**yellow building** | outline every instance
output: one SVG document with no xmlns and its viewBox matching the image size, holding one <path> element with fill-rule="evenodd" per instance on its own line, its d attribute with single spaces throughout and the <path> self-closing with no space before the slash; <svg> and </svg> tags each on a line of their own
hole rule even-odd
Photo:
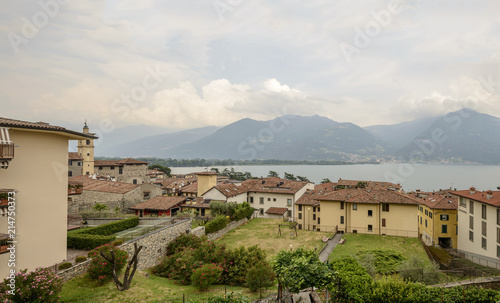
<svg viewBox="0 0 500 303">
<path fill-rule="evenodd" d="M 79 156 L 83 158 L 83 175 L 90 175 L 94 174 L 94 141 L 93 136 L 96 135 L 89 132 L 89 128 L 86 121 L 83 128 L 83 133 L 88 137 L 78 140 L 78 152 Z"/>
<path fill-rule="evenodd" d="M 457 248 L 458 218 L 457 210 L 458 204 L 458 198 L 450 195 L 440 196 L 442 195 L 430 195 L 421 200 L 418 213 L 419 229 L 419 235 L 427 246 L 440 245 L 446 248 Z"/>
<path fill-rule="evenodd" d="M 9 203 L 6 207 L 2 202 L 0 209 L 0 236 L 15 236 L 16 243 L 9 243 L 10 250 L 1 249 L 0 256 L 0 277 L 5 277 L 12 268 L 17 272 L 22 269 L 34 270 L 38 267 L 46 267 L 51 266 L 66 259 L 67 207 L 68 181 L 68 140 L 80 140 L 95 139 L 94 136 L 73 131 L 60 127 L 41 122 L 36 123 L 0 118 L 0 128 L 1 132 L 0 145 L 0 160 L 4 169 L 0 169 L 0 187 L 4 193 L 9 193 Z M 13 149 L 12 153 L 7 153 L 8 149 Z M 9 267 L 13 262 L 15 266 Z"/>
<path fill-rule="evenodd" d="M 310 223 L 316 218 L 316 228 L 322 231 L 352 233 L 358 233 L 412 237 L 418 237 L 417 208 L 419 201 L 412 197 L 390 190 L 348 189 L 342 189 L 324 194 L 318 194 L 312 198 L 315 202 L 299 201 L 296 206 L 296 214 L 295 219 L 303 229 L 311 229 Z"/>
</svg>

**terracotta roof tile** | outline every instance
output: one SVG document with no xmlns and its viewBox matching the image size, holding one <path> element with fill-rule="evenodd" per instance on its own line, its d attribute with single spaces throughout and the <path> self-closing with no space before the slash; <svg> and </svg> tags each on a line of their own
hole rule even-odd
<svg viewBox="0 0 500 303">
<path fill-rule="evenodd" d="M 69 152 L 68 155 L 68 160 L 83 160 L 83 158 L 76 152 Z"/>
<path fill-rule="evenodd" d="M 264 213 L 268 214 L 272 214 L 281 215 L 285 214 L 288 210 L 287 208 L 271 207 Z"/>
<path fill-rule="evenodd" d="M 491 193 L 491 197 L 492 198 L 488 199 L 488 194 L 489 193 L 476 190 L 475 189 L 473 194 L 471 194 L 471 190 L 460 190 L 462 191 L 457 191 L 449 192 L 452 194 L 463 197 L 467 198 L 484 203 L 488 204 L 493 206 L 500 207 L 500 191 L 492 191 Z"/>
<path fill-rule="evenodd" d="M 181 206 L 181 207 L 186 208 L 202 208 L 209 209 L 210 207 L 210 201 L 212 200 L 206 200 L 201 197 L 197 197 L 194 199 L 191 197 L 189 197 Z M 191 201 L 188 200 L 192 199 L 191 200 Z"/>
<path fill-rule="evenodd" d="M 175 196 L 157 196 L 146 201 L 140 203 L 129 208 L 132 210 L 146 210 L 144 209 L 153 210 L 168 210 L 176 206 L 178 206 L 189 197 Z"/>
<path fill-rule="evenodd" d="M 59 126 L 55 126 L 45 122 L 31 122 L 0 117 L 0 127 L 24 128 L 29 129 L 35 129 L 51 131 L 61 132 L 70 134 L 84 137 L 93 139 L 97 139 L 97 137 L 89 133 L 85 134 L 80 132 L 69 130 L 63 127 Z"/>
<path fill-rule="evenodd" d="M 344 201 L 354 203 L 383 203 L 406 204 L 417 205 L 422 203 L 417 199 L 412 197 L 395 191 L 389 190 L 380 190 L 358 189 L 343 189 L 333 192 L 331 192 L 316 198 L 317 200 L 328 201 Z"/>
<path fill-rule="evenodd" d="M 193 174 L 198 175 L 218 175 L 218 173 L 216 172 L 196 172 Z"/>
<path fill-rule="evenodd" d="M 229 198 L 229 197 L 233 197 L 243 193 L 247 193 L 247 187 L 242 185 L 238 185 L 231 183 L 227 183 L 223 184 L 220 184 L 213 187 L 215 188 L 225 196 Z"/>
<path fill-rule="evenodd" d="M 429 196 L 424 199 L 418 199 L 422 202 L 421 203 L 432 209 L 457 209 L 458 207 L 458 197 L 454 196 L 453 197 L 449 197 L 438 195 L 432 195 L 430 196 Z"/>
<path fill-rule="evenodd" d="M 319 200 L 315 200 L 318 196 L 318 191 L 314 190 L 308 190 L 294 203 L 297 205 L 308 205 L 317 206 L 320 204 Z"/>
<path fill-rule="evenodd" d="M 279 178 L 275 177 L 271 177 L 267 178 L 246 180 L 241 184 L 247 187 L 247 191 L 251 192 L 279 193 L 294 194 L 311 182 L 304 181 L 292 181 Z"/>
<path fill-rule="evenodd" d="M 123 194 L 128 192 L 140 186 L 139 184 L 135 184 L 120 182 L 101 180 L 97 180 L 91 179 L 89 176 L 84 175 L 76 176 L 68 179 L 71 185 L 71 182 L 81 182 L 83 185 L 83 191 L 94 191 L 112 193 Z"/>
</svg>

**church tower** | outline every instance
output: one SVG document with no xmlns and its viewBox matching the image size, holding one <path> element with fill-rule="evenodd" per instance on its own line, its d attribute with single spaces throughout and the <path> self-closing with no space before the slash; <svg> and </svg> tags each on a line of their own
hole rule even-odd
<svg viewBox="0 0 500 303">
<path fill-rule="evenodd" d="M 78 140 L 78 153 L 83 159 L 83 175 L 89 175 L 94 174 L 94 139 L 87 139 L 85 140 Z M 83 133 L 89 134 L 89 128 L 86 121 L 83 128 Z"/>
</svg>

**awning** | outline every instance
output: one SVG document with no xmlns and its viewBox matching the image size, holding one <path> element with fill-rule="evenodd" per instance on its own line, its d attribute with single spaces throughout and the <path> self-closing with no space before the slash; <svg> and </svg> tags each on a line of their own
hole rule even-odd
<svg viewBox="0 0 500 303">
<path fill-rule="evenodd" d="M 0 128 L 0 168 L 4 169 L 8 168 L 9 163 L 12 158 L 13 158 L 14 152 L 14 147 L 11 140 L 10 139 L 9 128 L 1 127 Z"/>
</svg>

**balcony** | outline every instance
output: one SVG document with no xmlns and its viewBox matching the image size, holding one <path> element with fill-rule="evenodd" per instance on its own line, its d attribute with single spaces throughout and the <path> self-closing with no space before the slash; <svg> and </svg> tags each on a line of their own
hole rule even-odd
<svg viewBox="0 0 500 303">
<path fill-rule="evenodd" d="M 14 143 L 0 143 L 0 160 L 12 160 L 14 157 Z"/>
</svg>

